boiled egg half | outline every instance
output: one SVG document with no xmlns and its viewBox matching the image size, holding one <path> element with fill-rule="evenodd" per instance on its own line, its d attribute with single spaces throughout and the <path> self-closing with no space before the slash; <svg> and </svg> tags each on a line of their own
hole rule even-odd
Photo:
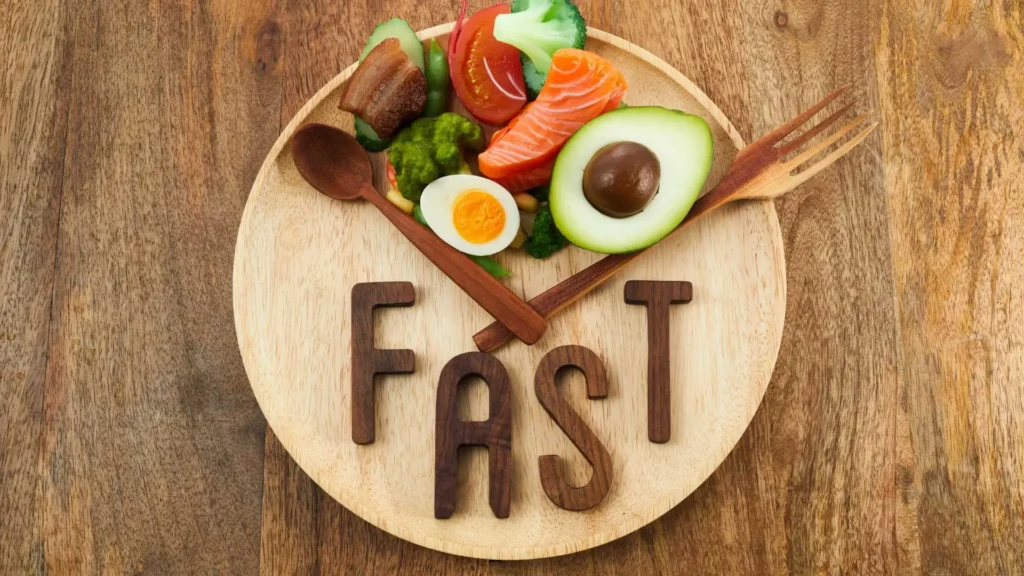
<svg viewBox="0 0 1024 576">
<path fill-rule="evenodd" d="M 520 215 L 513 196 L 502 186 L 493 181 L 473 175 L 458 174 L 441 178 L 431 183 L 423 191 L 420 202 L 423 216 L 431 229 L 444 241 L 461 252 L 476 256 L 488 256 L 506 249 L 515 238 L 520 226 Z"/>
</svg>

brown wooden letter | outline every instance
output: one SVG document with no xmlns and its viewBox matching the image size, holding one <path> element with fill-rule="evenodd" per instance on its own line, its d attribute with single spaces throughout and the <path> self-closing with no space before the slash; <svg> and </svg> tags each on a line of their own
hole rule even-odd
<svg viewBox="0 0 1024 576">
<path fill-rule="evenodd" d="M 411 306 L 415 299 L 414 286 L 408 282 L 357 283 L 352 290 L 352 343 L 352 385 L 351 394 L 352 416 L 352 439 L 357 444 L 372 444 L 375 439 L 375 401 L 374 378 L 376 374 L 408 374 L 414 372 L 415 358 L 412 350 L 398 350 L 376 349 L 374 345 L 374 309 L 385 306 Z"/>
<path fill-rule="evenodd" d="M 455 357 L 446 364 L 441 373 L 437 392 L 435 466 L 435 517 L 441 519 L 450 518 L 456 509 L 456 489 L 459 445 L 486 446 L 489 452 L 489 504 L 496 517 L 505 518 L 509 517 L 512 473 L 511 426 L 511 392 L 509 376 L 503 364 L 491 355 L 471 351 Z M 489 390 L 489 418 L 485 421 L 461 421 L 457 415 L 458 386 L 467 378 L 472 376 L 480 377 L 487 383 Z"/>
<path fill-rule="evenodd" d="M 588 399 L 597 399 L 606 397 L 608 393 L 608 379 L 601 359 L 593 351 L 581 346 L 562 346 L 551 351 L 541 361 L 535 374 L 535 391 L 539 401 L 553 419 L 582 453 L 594 470 L 589 482 L 581 487 L 571 486 L 566 480 L 564 466 L 559 457 L 554 455 L 544 455 L 539 458 L 539 464 L 542 486 L 549 499 L 560 508 L 572 511 L 581 511 L 595 507 L 604 499 L 610 488 L 613 477 L 613 466 L 609 452 L 566 400 L 559 395 L 556 386 L 557 373 L 564 367 L 574 367 L 582 371 L 586 379 Z"/>
<path fill-rule="evenodd" d="M 625 301 L 629 304 L 642 304 L 647 306 L 648 318 L 648 431 L 650 443 L 667 443 L 671 435 L 671 413 L 670 390 L 671 373 L 670 352 L 670 322 L 669 309 L 672 304 L 691 302 L 692 296 L 692 286 L 690 282 L 674 281 L 628 281 L 625 287 Z"/>
</svg>

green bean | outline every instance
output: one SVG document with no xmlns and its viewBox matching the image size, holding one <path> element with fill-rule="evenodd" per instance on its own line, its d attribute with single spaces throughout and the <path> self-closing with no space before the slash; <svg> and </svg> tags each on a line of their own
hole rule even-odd
<svg viewBox="0 0 1024 576">
<path fill-rule="evenodd" d="M 484 256 L 469 256 L 473 260 L 491 275 L 497 278 L 502 278 L 510 276 L 512 274 L 497 262 L 491 258 Z"/>
<path fill-rule="evenodd" d="M 424 217 L 422 211 L 420 204 L 416 204 L 413 213 L 414 219 L 422 225 L 429 228 L 429 226 Z"/>
<path fill-rule="evenodd" d="M 426 77 L 428 93 L 424 116 L 429 117 L 435 117 L 447 111 L 451 84 L 449 68 L 446 55 L 434 39 L 432 40 L 427 63 Z"/>
</svg>

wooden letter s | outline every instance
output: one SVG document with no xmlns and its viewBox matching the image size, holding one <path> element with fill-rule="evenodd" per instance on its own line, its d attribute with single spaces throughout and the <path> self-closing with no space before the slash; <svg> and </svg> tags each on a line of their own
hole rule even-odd
<svg viewBox="0 0 1024 576">
<path fill-rule="evenodd" d="M 605 398 L 608 393 L 608 380 L 602 361 L 593 351 L 581 346 L 562 346 L 551 351 L 540 362 L 535 377 L 535 391 L 538 399 L 552 418 L 582 453 L 594 470 L 589 482 L 581 487 L 573 487 L 566 481 L 564 467 L 559 456 L 546 455 L 539 457 L 539 464 L 542 486 L 549 499 L 559 507 L 572 511 L 580 511 L 592 508 L 601 502 L 609 491 L 613 477 L 613 466 L 609 452 L 566 400 L 559 396 L 555 383 L 558 372 L 565 366 L 575 367 L 585 374 L 588 399 Z"/>
</svg>

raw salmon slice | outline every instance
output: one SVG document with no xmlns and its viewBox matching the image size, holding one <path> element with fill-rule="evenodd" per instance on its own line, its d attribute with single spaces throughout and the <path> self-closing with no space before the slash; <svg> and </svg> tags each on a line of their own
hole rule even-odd
<svg viewBox="0 0 1024 576">
<path fill-rule="evenodd" d="M 514 194 L 521 193 L 548 184 L 551 179 L 557 155 L 539 165 L 521 172 L 517 172 L 504 177 L 492 179 Z M 510 129 L 506 128 L 494 134 L 492 142 L 501 138 Z M 608 112 L 618 107 L 618 102 L 608 107 L 604 112 Z"/>
<path fill-rule="evenodd" d="M 511 121 L 508 128 L 496 134 L 487 150 L 479 156 L 480 171 L 492 179 L 503 179 L 551 164 L 568 139 L 583 125 L 603 113 L 618 107 L 628 87 L 626 80 L 611 62 L 592 53 L 570 48 L 557 51 L 554 55 L 548 78 L 536 101 L 527 106 L 522 113 Z"/>
<path fill-rule="evenodd" d="M 539 166 L 517 173 L 505 177 L 493 179 L 494 181 L 501 185 L 511 193 L 516 194 L 522 193 L 549 183 L 551 179 L 554 165 L 554 157 L 551 160 Z"/>
</svg>

